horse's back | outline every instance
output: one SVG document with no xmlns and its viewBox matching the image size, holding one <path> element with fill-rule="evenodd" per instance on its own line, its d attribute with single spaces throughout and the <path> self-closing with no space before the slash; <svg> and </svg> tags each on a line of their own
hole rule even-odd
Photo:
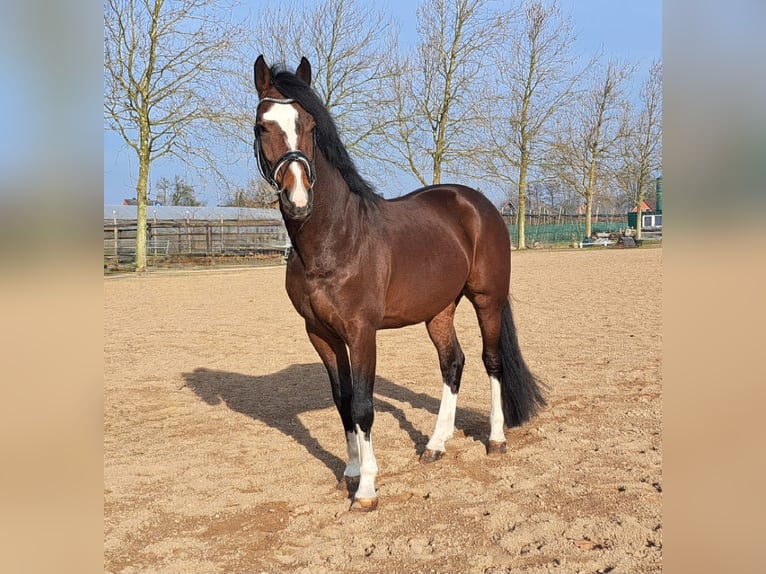
<svg viewBox="0 0 766 574">
<path fill-rule="evenodd" d="M 499 211 L 486 196 L 474 189 L 466 186 L 454 184 L 441 184 L 421 188 L 401 197 L 388 202 L 395 212 L 395 220 L 412 228 L 413 221 L 419 232 L 413 232 L 420 235 L 438 233 L 440 229 L 444 233 L 459 233 L 465 240 L 465 245 L 470 246 L 471 250 L 488 249 L 495 253 L 502 252 L 506 257 L 510 258 L 510 239 L 507 227 Z"/>
<path fill-rule="evenodd" d="M 450 214 L 458 214 L 463 217 L 472 213 L 485 221 L 485 223 L 504 228 L 504 224 L 499 211 L 485 195 L 473 188 L 457 184 L 440 184 L 419 188 L 406 195 L 388 201 L 388 203 L 395 205 L 399 204 L 409 210 L 433 210 L 438 211 L 446 209 Z"/>
</svg>

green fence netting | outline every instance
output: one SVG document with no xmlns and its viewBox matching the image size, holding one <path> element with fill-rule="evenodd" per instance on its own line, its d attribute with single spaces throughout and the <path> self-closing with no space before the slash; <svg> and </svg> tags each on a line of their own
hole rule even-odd
<svg viewBox="0 0 766 574">
<path fill-rule="evenodd" d="M 536 242 L 543 243 L 559 243 L 577 241 L 584 239 L 585 227 L 585 223 L 564 223 L 558 224 L 525 225 L 525 233 L 526 243 L 529 247 Z M 592 223 L 592 233 L 605 233 L 618 232 L 626 227 L 626 222 L 617 222 L 605 223 Z M 515 246 L 518 244 L 518 225 L 508 225 L 509 233 Z"/>
</svg>

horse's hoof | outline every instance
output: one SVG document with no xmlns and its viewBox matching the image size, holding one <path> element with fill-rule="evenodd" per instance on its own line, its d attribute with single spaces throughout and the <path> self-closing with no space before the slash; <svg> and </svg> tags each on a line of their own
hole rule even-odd
<svg viewBox="0 0 766 574">
<path fill-rule="evenodd" d="M 424 464 L 432 463 L 439 460 L 444 455 L 444 451 L 427 449 L 420 455 L 420 462 Z"/>
<path fill-rule="evenodd" d="M 376 510 L 378 505 L 378 499 L 355 498 L 352 503 L 349 510 L 353 512 L 370 512 Z"/>
<path fill-rule="evenodd" d="M 496 441 L 490 440 L 488 446 L 487 453 L 490 456 L 504 455 L 507 451 L 506 441 Z"/>
<path fill-rule="evenodd" d="M 360 477 L 358 476 L 348 476 L 344 475 L 342 479 L 338 483 L 336 487 L 339 490 L 343 490 L 352 493 L 356 492 L 358 490 Z"/>
</svg>

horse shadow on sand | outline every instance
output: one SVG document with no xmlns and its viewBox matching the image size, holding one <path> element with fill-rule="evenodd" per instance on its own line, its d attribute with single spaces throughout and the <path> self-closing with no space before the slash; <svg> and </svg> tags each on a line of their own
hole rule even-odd
<svg viewBox="0 0 766 574">
<path fill-rule="evenodd" d="M 183 374 L 184 386 L 190 388 L 208 405 L 226 404 L 232 410 L 262 422 L 292 438 L 326 466 L 340 481 L 346 463 L 323 446 L 300 420 L 299 414 L 334 406 L 326 371 L 320 363 L 292 365 L 276 373 L 258 376 L 201 368 Z M 429 437 L 414 426 L 403 409 L 388 400 L 409 404 L 414 409 L 423 409 L 432 414 L 434 424 L 440 403 L 440 398 L 399 385 L 381 377 L 375 377 L 375 409 L 377 413 L 389 412 L 411 439 L 418 455 L 424 451 Z M 457 407 L 455 429 L 476 441 L 485 443 L 489 430 L 488 413 Z M 338 440 L 342 440 L 343 432 L 340 418 L 337 414 Z M 433 389 L 433 395 L 441 395 L 441 384 Z"/>
</svg>

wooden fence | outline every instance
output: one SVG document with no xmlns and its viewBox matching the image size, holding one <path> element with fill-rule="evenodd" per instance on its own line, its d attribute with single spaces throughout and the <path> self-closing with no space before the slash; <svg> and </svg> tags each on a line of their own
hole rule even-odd
<svg viewBox="0 0 766 574">
<path fill-rule="evenodd" d="M 147 257 L 185 256 L 189 257 L 210 256 L 249 256 L 261 254 L 288 255 L 290 244 L 285 228 L 280 220 L 226 220 L 218 221 L 161 220 L 147 223 Z M 135 260 L 136 244 L 136 220 L 104 221 L 104 263 L 124 263 Z"/>
</svg>

